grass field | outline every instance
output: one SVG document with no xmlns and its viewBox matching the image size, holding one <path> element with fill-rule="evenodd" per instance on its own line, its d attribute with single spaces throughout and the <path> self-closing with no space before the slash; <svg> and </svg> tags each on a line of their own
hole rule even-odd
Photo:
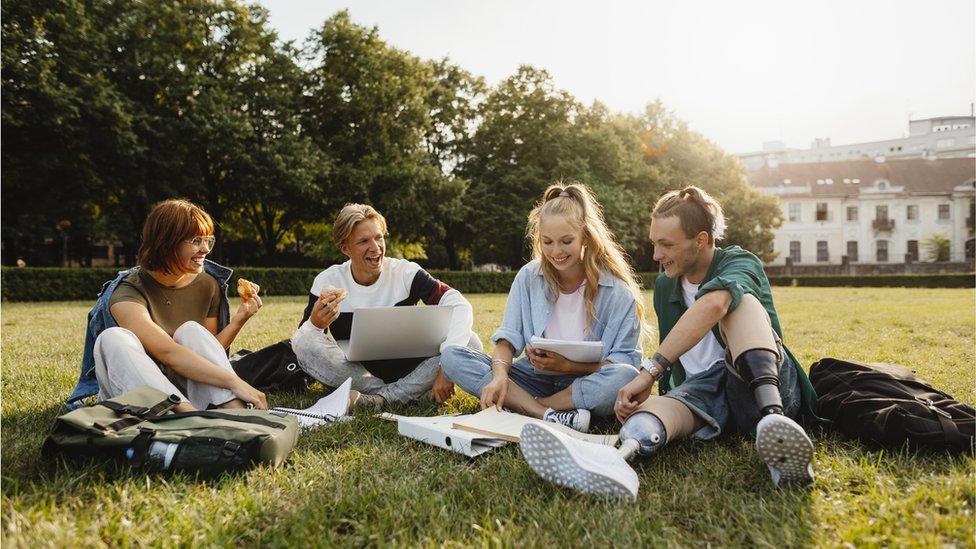
<svg viewBox="0 0 976 549">
<path fill-rule="evenodd" d="M 187 476 L 152 475 L 91 465 L 79 467 L 39 459 L 39 448 L 77 374 L 88 302 L 2 305 L 2 539 L 4 547 L 60 546 L 359 545 L 597 546 L 612 545 L 717 546 L 974 546 L 975 458 L 873 450 L 830 433 L 815 432 L 817 480 L 809 489 L 775 490 L 748 440 L 735 436 L 708 443 L 680 442 L 636 466 L 642 483 L 636 505 L 591 500 L 546 483 L 534 476 L 513 444 L 473 460 L 399 437 L 394 424 L 366 417 L 302 435 L 291 457 L 279 471 L 262 467 L 204 482 Z M 775 295 L 788 344 L 805 367 L 824 356 L 908 364 L 924 378 L 963 401 L 976 403 L 974 360 L 974 290 L 776 288 Z M 303 309 L 305 298 L 271 298 L 234 344 L 253 349 L 289 336 Z M 476 329 L 485 342 L 500 321 L 505 299 L 503 295 L 475 295 Z M 453 410 L 474 411 L 476 400 L 460 393 L 440 409 L 425 401 L 397 411 L 425 416 Z M 271 395 L 274 405 L 306 406 L 324 393 L 318 384 L 307 394 Z"/>
</svg>

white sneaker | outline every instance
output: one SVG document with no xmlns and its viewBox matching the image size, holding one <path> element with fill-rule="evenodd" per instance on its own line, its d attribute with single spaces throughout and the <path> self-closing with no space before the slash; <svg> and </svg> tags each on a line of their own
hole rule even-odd
<svg viewBox="0 0 976 549">
<path fill-rule="evenodd" d="M 531 468 L 543 479 L 588 494 L 618 499 L 636 500 L 639 484 L 637 474 L 626 462 L 618 451 L 613 447 L 578 440 L 559 432 L 555 429 L 538 423 L 529 423 L 522 427 L 520 435 L 520 450 Z"/>
<path fill-rule="evenodd" d="M 543 421 L 558 423 L 584 433 L 588 432 L 591 415 L 588 409 L 580 409 L 564 411 L 559 411 L 549 408 L 544 414 Z"/>
<path fill-rule="evenodd" d="M 767 464 L 774 484 L 779 487 L 786 483 L 799 483 L 806 484 L 814 481 L 814 472 L 812 462 L 814 447 L 811 441 L 801 426 L 791 419 L 783 415 L 773 414 L 763 417 L 757 425 L 756 448 L 762 460 Z"/>
</svg>

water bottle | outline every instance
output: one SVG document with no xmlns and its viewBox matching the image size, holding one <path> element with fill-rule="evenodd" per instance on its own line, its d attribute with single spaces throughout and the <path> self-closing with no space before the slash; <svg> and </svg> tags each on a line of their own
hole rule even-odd
<svg viewBox="0 0 976 549">
<path fill-rule="evenodd" d="M 145 462 L 145 466 L 153 470 L 167 470 L 171 465 L 179 444 L 160 441 L 153 441 L 147 450 Z M 126 449 L 125 455 L 127 459 L 132 460 L 135 454 L 134 448 L 130 447 Z"/>
</svg>

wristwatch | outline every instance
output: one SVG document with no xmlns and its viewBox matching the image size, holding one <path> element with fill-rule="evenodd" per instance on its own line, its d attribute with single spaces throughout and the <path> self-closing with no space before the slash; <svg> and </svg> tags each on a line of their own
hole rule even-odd
<svg viewBox="0 0 976 549">
<path fill-rule="evenodd" d="M 659 353 L 656 353 L 653 357 L 642 361 L 641 368 L 647 371 L 651 375 L 652 379 L 657 380 L 663 376 L 667 368 L 671 366 L 671 363 Z"/>
</svg>

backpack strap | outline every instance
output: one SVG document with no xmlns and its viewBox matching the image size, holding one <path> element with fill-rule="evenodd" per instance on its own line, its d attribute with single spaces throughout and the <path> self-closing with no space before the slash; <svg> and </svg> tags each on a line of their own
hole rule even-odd
<svg viewBox="0 0 976 549">
<path fill-rule="evenodd" d="M 183 401 L 177 394 L 171 394 L 165 399 L 150 407 L 137 406 L 124 404 L 108 400 L 97 403 L 112 410 L 118 414 L 123 414 L 135 417 L 127 417 L 114 422 L 106 426 L 96 424 L 95 426 L 103 430 L 116 432 L 150 419 L 156 419 Z"/>
<path fill-rule="evenodd" d="M 147 428 L 140 428 L 139 434 L 132 440 L 131 445 L 133 452 L 130 464 L 134 467 L 139 467 L 143 464 L 148 452 L 148 448 L 156 432 L 155 430 Z"/>
<path fill-rule="evenodd" d="M 946 444 L 951 447 L 963 447 L 970 442 L 969 438 L 962 434 L 952 420 L 951 414 L 935 406 L 933 400 L 915 397 L 915 399 L 925 405 L 935 415 L 941 426 Z"/>
<path fill-rule="evenodd" d="M 287 426 L 283 423 L 275 422 L 259 416 L 245 415 L 237 415 L 216 411 L 211 410 L 207 411 L 198 411 L 170 414 L 151 419 L 156 423 L 178 419 L 192 417 L 198 417 L 229 420 L 230 421 L 253 424 L 280 429 L 285 429 Z"/>
<path fill-rule="evenodd" d="M 946 443 L 949 447 L 964 447 L 970 440 L 963 435 L 955 424 L 945 412 L 941 410 L 937 410 L 936 415 L 942 428 Z"/>
</svg>

